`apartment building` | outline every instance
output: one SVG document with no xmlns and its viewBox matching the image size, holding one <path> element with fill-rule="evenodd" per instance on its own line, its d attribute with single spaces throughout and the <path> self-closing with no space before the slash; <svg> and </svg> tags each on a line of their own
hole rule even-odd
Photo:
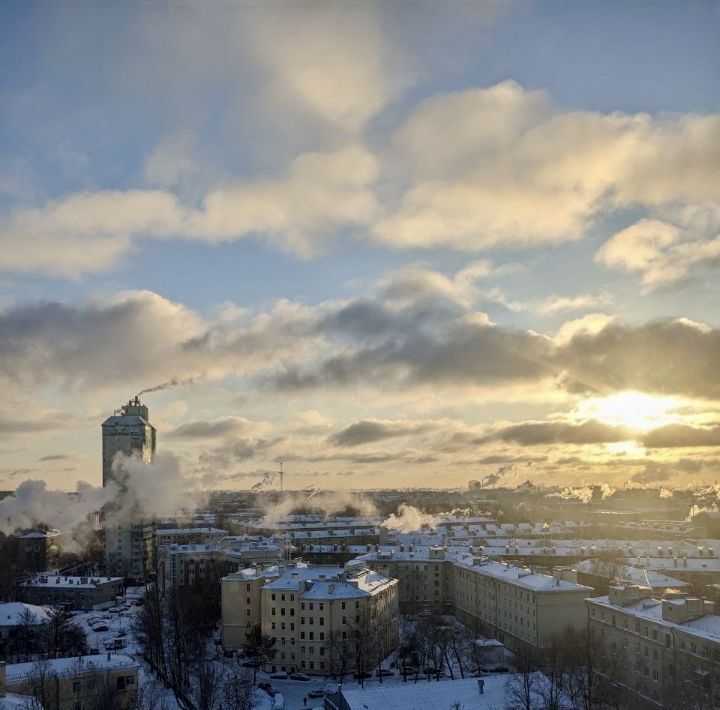
<svg viewBox="0 0 720 710">
<path fill-rule="evenodd" d="M 583 629 L 588 621 L 584 600 L 593 593 L 593 588 L 564 580 L 559 577 L 534 572 L 530 569 L 468 555 L 462 555 L 454 562 L 454 600 L 455 614 L 466 624 L 499 640 L 511 648 L 524 644 L 539 648 L 549 648 L 554 637 L 568 628 Z"/>
<path fill-rule="evenodd" d="M 170 544 L 161 546 L 158 551 L 158 582 L 162 596 L 169 592 L 184 587 L 215 583 L 225 575 L 237 569 L 238 563 L 216 544 Z"/>
<path fill-rule="evenodd" d="M 635 707 L 677 707 L 679 697 L 687 701 L 696 693 L 720 707 L 720 616 L 715 616 L 713 602 L 678 594 L 671 594 L 662 599 L 653 598 L 651 588 L 638 585 L 614 585 L 609 588 L 609 595 L 586 600 L 590 628 L 600 641 L 601 667 L 625 696 L 625 701 Z"/>
<path fill-rule="evenodd" d="M 382 548 L 360 555 L 357 559 L 380 573 L 398 580 L 398 597 L 399 605 L 401 613 L 419 613 L 425 611 L 436 613 L 452 613 L 454 606 L 454 555 L 445 548 L 440 546 L 418 547 L 411 544 L 388 548 Z"/>
<path fill-rule="evenodd" d="M 40 574 L 19 584 L 17 589 L 18 595 L 23 601 L 37 605 L 63 606 L 69 609 L 83 610 L 87 611 L 108 608 L 114 604 L 117 596 L 123 594 L 123 577 L 86 577 Z"/>
<path fill-rule="evenodd" d="M 397 644 L 397 621 L 399 614 L 397 592 L 398 582 L 360 564 L 351 564 L 344 567 L 315 566 L 297 562 L 283 567 L 244 569 L 222 579 L 222 636 L 224 649 L 235 649 L 246 645 L 246 635 L 255 624 L 259 622 L 262 633 L 276 639 L 276 656 L 265 668 L 269 671 L 301 671 L 311 674 L 325 675 L 336 669 L 336 664 L 342 663 L 345 672 L 355 669 L 358 638 L 367 644 L 372 631 L 372 646 L 387 655 Z"/>
<path fill-rule="evenodd" d="M 155 533 L 158 545 L 179 544 L 177 545 L 190 544 L 206 544 L 219 542 L 228 535 L 228 531 L 212 527 L 195 527 L 191 528 L 158 528 Z"/>
<path fill-rule="evenodd" d="M 86 707 L 99 707 L 100 702 L 112 696 L 115 709 L 128 709 L 136 707 L 139 665 L 134 659 L 123 655 L 107 654 L 94 656 L 52 659 L 39 663 L 32 662 L 8 665 L 0 664 L 0 706 L 8 693 L 14 694 L 13 700 L 26 701 L 16 707 L 37 707 L 36 703 L 31 700 L 31 696 L 42 703 L 46 698 L 51 703 L 42 707 L 51 707 L 57 710 L 73 710 Z"/>
<path fill-rule="evenodd" d="M 54 567 L 57 561 L 61 551 L 60 545 L 61 533 L 55 529 L 46 531 L 34 531 L 21 535 L 17 538 L 18 546 L 18 562 L 20 570 L 25 573 L 37 573 Z"/>
<path fill-rule="evenodd" d="M 523 642 L 540 648 L 550 646 L 551 638 L 567 627 L 584 628 L 587 615 L 583 599 L 593 594 L 593 588 L 553 576 L 536 573 L 531 570 L 465 552 L 460 548 L 439 546 L 423 547 L 401 545 L 371 552 L 356 558 L 372 568 L 399 581 L 399 602 L 402 613 L 417 613 L 425 611 L 455 614 L 465 623 L 497 638 L 510 647 Z"/>
<path fill-rule="evenodd" d="M 342 568 L 298 564 L 286 567 L 281 576 L 261 588 L 261 628 L 263 633 L 276 639 L 276 656 L 266 670 L 300 670 L 309 674 L 325 675 L 331 671 L 334 664 L 339 662 L 338 651 L 343 655 L 344 670 L 349 672 L 356 668 L 356 644 L 369 641 L 368 634 L 373 633 L 372 644 L 387 656 L 397 644 L 397 621 L 399 614 L 397 592 L 398 582 L 361 564 L 349 564 Z"/>
<path fill-rule="evenodd" d="M 222 623 L 221 632 L 223 649 L 233 651 L 243 648 L 247 642 L 247 635 L 253 627 L 261 624 L 261 589 L 266 584 L 282 574 L 282 568 L 275 566 L 263 568 L 255 566 L 239 570 L 221 578 L 221 611 Z"/>
</svg>

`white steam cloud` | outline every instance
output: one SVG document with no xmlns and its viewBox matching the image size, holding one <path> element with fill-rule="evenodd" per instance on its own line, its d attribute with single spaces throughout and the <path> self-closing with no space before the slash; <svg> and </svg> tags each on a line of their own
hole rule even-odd
<svg viewBox="0 0 720 710">
<path fill-rule="evenodd" d="M 390 515 L 383 523 L 384 526 L 390 529 L 408 533 L 418 531 L 424 526 L 428 526 L 434 528 L 442 517 L 421 512 L 418 508 L 405 504 L 401 504 L 398 509 L 398 513 Z"/>
<path fill-rule="evenodd" d="M 351 492 L 336 491 L 334 492 L 315 492 L 311 498 L 305 493 L 297 493 L 287 494 L 278 502 L 266 502 L 261 504 L 265 512 L 262 525 L 266 527 L 273 527 L 279 522 L 285 519 L 295 511 L 311 508 L 314 513 L 318 513 L 327 517 L 339 514 L 350 507 L 355 510 L 359 516 L 364 517 L 376 516 L 378 512 L 373 501 L 359 494 Z"/>
</svg>

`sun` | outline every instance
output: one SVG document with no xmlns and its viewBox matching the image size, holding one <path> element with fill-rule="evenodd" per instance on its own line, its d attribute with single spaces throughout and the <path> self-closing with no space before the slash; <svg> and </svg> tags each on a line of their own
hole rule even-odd
<svg viewBox="0 0 720 710">
<path fill-rule="evenodd" d="M 680 417 L 673 411 L 678 408 L 678 403 L 673 397 L 660 397 L 634 391 L 627 391 L 600 398 L 593 398 L 581 403 L 575 411 L 576 418 L 582 420 L 595 419 L 606 424 L 623 426 L 640 431 L 647 431 L 662 426 L 678 422 Z"/>
</svg>

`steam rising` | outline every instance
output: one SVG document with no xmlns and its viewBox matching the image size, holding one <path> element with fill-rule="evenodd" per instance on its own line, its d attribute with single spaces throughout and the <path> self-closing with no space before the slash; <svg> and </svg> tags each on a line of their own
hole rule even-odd
<svg viewBox="0 0 720 710">
<path fill-rule="evenodd" d="M 65 532 L 73 531 L 88 520 L 94 514 L 105 508 L 106 521 L 111 524 L 130 522 L 137 517 L 170 516 L 184 510 L 194 509 L 205 501 L 205 494 L 197 480 L 185 474 L 176 455 L 166 453 L 158 455 L 153 463 L 148 464 L 137 458 L 117 457 L 113 466 L 120 484 L 112 482 L 106 487 L 96 487 L 81 481 L 77 483 L 77 493 L 48 489 L 42 480 L 25 480 L 11 495 L 0 501 L 0 533 L 11 534 L 18 530 L 45 526 Z"/>
<path fill-rule="evenodd" d="M 9 535 L 19 529 L 31 528 L 41 525 L 65 531 L 71 529 L 84 522 L 94 513 L 98 511 L 117 494 L 117 488 L 113 486 L 105 488 L 95 487 L 83 481 L 77 482 L 77 494 L 69 494 L 63 491 L 47 489 L 45 482 L 40 480 L 26 480 L 20 484 L 14 493 L 0 501 L 0 532 Z"/>
<path fill-rule="evenodd" d="M 194 384 L 199 379 L 195 377 L 185 378 L 186 379 L 173 378 L 170 380 L 160 384 L 144 389 L 137 393 L 138 397 L 144 394 L 171 389 L 178 386 L 189 384 Z"/>
<path fill-rule="evenodd" d="M 424 513 L 415 507 L 407 504 L 401 504 L 398 509 L 398 514 L 391 514 L 382 524 L 391 529 L 403 532 L 412 532 L 418 530 L 424 526 L 428 526 L 434 528 L 440 520 L 440 516 Z"/>
<path fill-rule="evenodd" d="M 358 516 L 367 517 L 377 515 L 378 511 L 372 501 L 357 493 L 337 491 L 335 492 L 317 492 L 312 495 L 312 503 L 306 493 L 299 493 L 285 494 L 284 498 L 277 503 L 268 501 L 261 504 L 265 512 L 262 524 L 267 527 L 273 527 L 298 509 L 302 510 L 311 507 L 313 512 L 328 516 L 337 515 L 349 508 L 353 509 Z"/>
</svg>

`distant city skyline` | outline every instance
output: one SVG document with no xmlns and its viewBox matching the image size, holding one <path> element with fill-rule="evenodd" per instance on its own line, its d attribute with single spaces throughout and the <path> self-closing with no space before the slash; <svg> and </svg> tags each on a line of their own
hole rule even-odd
<svg viewBox="0 0 720 710">
<path fill-rule="evenodd" d="M 158 453 L 175 455 L 185 474 L 203 488 L 250 488 L 285 462 L 285 488 L 460 487 L 471 479 L 502 484 L 695 486 L 720 480 L 720 84 L 720 6 L 706 2 L 257 3 L 1 4 L 0 13 L 0 489 L 13 489 L 28 478 L 70 491 L 79 479 L 100 486 L 102 475 L 100 423 L 140 391 L 158 435 Z"/>
</svg>

